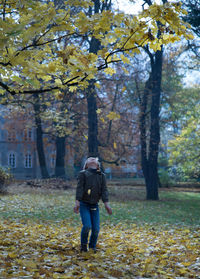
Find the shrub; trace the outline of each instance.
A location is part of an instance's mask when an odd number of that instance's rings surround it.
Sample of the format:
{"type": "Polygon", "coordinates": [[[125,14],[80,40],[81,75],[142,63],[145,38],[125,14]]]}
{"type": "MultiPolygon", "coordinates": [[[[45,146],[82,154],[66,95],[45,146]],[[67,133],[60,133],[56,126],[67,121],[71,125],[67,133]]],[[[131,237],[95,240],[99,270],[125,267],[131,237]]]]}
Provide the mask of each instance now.
{"type": "Polygon", "coordinates": [[[173,181],[168,172],[166,169],[160,169],[158,172],[161,185],[161,186],[166,187],[172,186],[173,185],[173,181]]]}
{"type": "Polygon", "coordinates": [[[6,192],[5,191],[5,189],[8,184],[11,180],[12,179],[12,175],[10,173],[9,169],[7,169],[0,167],[0,193],[6,192]]]}

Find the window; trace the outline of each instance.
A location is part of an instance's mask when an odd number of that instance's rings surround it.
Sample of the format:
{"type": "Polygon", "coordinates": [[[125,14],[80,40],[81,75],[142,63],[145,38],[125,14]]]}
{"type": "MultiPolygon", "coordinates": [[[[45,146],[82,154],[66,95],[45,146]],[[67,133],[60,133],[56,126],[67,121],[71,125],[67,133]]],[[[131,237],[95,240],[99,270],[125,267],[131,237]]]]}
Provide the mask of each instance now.
{"type": "Polygon", "coordinates": [[[32,129],[30,128],[28,128],[24,130],[24,141],[32,141],[32,129]]]}
{"type": "Polygon", "coordinates": [[[25,154],[24,161],[24,167],[27,168],[32,168],[32,157],[30,153],[26,153],[28,154],[25,154]]]}
{"type": "Polygon", "coordinates": [[[13,128],[9,130],[8,133],[8,141],[11,142],[16,141],[16,132],[14,128],[13,128]]]}
{"type": "Polygon", "coordinates": [[[11,168],[16,168],[16,157],[15,153],[11,152],[10,154],[9,152],[8,159],[8,166],[11,168]]]}

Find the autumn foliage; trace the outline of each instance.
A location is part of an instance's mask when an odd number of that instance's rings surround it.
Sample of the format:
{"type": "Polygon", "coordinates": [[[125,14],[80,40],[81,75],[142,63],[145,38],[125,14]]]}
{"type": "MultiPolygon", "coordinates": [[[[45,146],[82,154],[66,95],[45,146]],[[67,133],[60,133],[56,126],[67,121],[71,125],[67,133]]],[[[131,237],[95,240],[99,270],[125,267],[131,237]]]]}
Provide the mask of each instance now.
{"type": "Polygon", "coordinates": [[[128,228],[123,224],[116,225],[104,225],[101,231],[99,241],[98,250],[96,254],[91,251],[87,253],[79,253],[79,238],[80,231],[79,227],[73,227],[66,221],[53,224],[40,224],[29,222],[25,224],[21,222],[1,221],[0,225],[1,231],[0,240],[1,254],[0,275],[4,278],[22,278],[27,275],[31,278],[120,278],[139,278],[143,277],[158,278],[196,278],[200,275],[199,266],[199,252],[200,248],[199,237],[200,230],[192,230],[185,228],[163,228],[148,226],[139,226],[133,225],[128,228]]]}
{"type": "MultiPolygon", "coordinates": [[[[63,279],[78,278],[82,279],[99,278],[155,278],[163,279],[186,278],[200,278],[200,244],[199,240],[200,228],[196,220],[196,225],[188,225],[189,219],[184,223],[181,218],[176,219],[180,223],[174,224],[165,223],[165,216],[171,212],[164,201],[160,202],[154,202],[132,201],[132,204],[123,202],[112,202],[113,216],[107,216],[100,204],[102,220],[100,234],[96,254],[92,251],[85,253],[80,253],[80,235],[81,225],[79,216],[73,214],[73,190],[63,191],[31,190],[26,187],[25,193],[14,194],[1,197],[0,204],[1,211],[0,216],[0,278],[56,278],[63,279]],[[149,213],[152,204],[153,211],[158,210],[163,211],[162,216],[163,222],[159,224],[150,222],[142,223],[139,217],[146,214],[146,206],[149,213]],[[127,215],[123,217],[125,210],[127,215]],[[127,221],[131,217],[132,221],[127,221]]],[[[189,217],[193,220],[192,209],[190,213],[180,212],[181,216],[189,217]]],[[[179,214],[180,204],[175,200],[172,204],[177,203],[176,209],[173,214],[179,214]]]]}
{"type": "Polygon", "coordinates": [[[185,13],[180,4],[176,3],[161,5],[154,4],[137,16],[132,16],[113,11],[104,11],[99,14],[88,15],[86,11],[94,5],[93,1],[65,1],[63,6],[59,8],[51,1],[45,3],[38,1],[22,1],[3,1],[0,5],[1,15],[0,22],[1,26],[0,55],[1,75],[0,86],[2,95],[6,91],[13,95],[17,93],[25,93],[23,94],[55,91],[58,96],[61,89],[69,86],[71,91],[75,91],[77,87],[84,88],[88,87],[88,81],[95,78],[98,71],[105,70],[105,73],[112,75],[115,71],[114,67],[110,68],[108,67],[122,60],[125,64],[130,62],[124,54],[127,53],[133,57],[136,53],[140,53],[140,49],[149,43],[149,47],[155,51],[160,49],[162,44],[167,44],[179,41],[182,36],[188,39],[193,38],[187,24],[180,19],[180,14],[185,13]],[[85,44],[86,39],[91,39],[92,37],[98,40],[101,44],[101,48],[97,54],[87,52],[88,48],[85,44]],[[157,25],[158,20],[162,24],[162,28],[157,25]],[[159,31],[161,34],[160,38],[156,38],[159,31]]]}

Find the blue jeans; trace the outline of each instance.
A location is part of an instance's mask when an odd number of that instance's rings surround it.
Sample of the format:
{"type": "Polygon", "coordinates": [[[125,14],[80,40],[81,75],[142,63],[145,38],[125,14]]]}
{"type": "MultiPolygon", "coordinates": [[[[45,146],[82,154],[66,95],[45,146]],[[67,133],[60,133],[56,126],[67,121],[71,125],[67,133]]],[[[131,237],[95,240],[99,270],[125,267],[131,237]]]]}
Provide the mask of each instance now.
{"type": "Polygon", "coordinates": [[[96,248],[96,245],[100,228],[100,222],[99,209],[98,204],[94,205],[89,204],[81,201],[80,204],[80,214],[83,226],[81,232],[81,245],[87,245],[88,241],[88,238],[90,230],[91,230],[91,234],[89,243],[89,247],[92,248],[96,248]]]}

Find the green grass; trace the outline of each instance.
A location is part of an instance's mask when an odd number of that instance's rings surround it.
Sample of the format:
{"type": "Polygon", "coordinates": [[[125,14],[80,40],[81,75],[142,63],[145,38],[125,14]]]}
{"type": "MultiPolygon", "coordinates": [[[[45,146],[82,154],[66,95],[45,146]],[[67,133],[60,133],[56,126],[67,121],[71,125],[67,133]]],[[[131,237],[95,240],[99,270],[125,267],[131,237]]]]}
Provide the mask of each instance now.
{"type": "Polygon", "coordinates": [[[200,193],[192,192],[186,192],[171,190],[159,191],[160,201],[145,201],[145,191],[143,188],[125,187],[118,188],[113,186],[110,190],[111,194],[111,200],[113,200],[114,207],[115,213],[112,218],[117,222],[117,220],[126,220],[127,223],[137,223],[158,224],[195,225],[200,225],[199,211],[200,209],[200,193]]]}
{"type": "MultiPolygon", "coordinates": [[[[147,224],[172,225],[199,226],[200,224],[199,212],[200,208],[200,193],[190,192],[182,192],[173,190],[160,191],[160,201],[146,201],[144,188],[125,187],[116,187],[113,186],[109,187],[110,195],[110,201],[113,211],[113,216],[108,216],[102,203],[100,203],[101,221],[103,225],[108,223],[115,224],[121,223],[132,224],[147,224]]],[[[41,222],[55,222],[66,221],[73,225],[76,225],[80,223],[79,215],[73,213],[75,189],[72,189],[67,191],[57,191],[47,192],[39,190],[22,191],[17,194],[17,190],[12,194],[1,196],[0,203],[0,219],[8,220],[8,219],[28,222],[26,221],[41,222]]]]}

